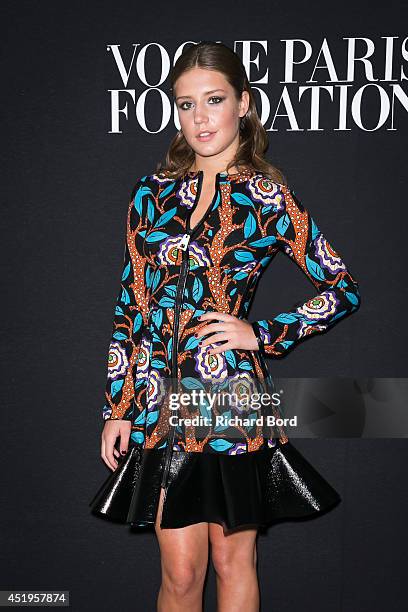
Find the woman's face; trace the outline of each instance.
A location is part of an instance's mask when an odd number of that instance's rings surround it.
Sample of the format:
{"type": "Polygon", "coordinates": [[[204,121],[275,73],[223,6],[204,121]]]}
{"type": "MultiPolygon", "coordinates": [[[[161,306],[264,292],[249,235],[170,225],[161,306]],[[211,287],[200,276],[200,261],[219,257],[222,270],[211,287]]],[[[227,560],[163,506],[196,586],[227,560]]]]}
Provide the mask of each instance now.
{"type": "Polygon", "coordinates": [[[232,87],[221,72],[196,67],[182,74],[177,80],[174,86],[174,91],[181,128],[186,140],[196,154],[196,158],[217,156],[222,163],[233,158],[239,144],[239,125],[240,117],[246,114],[249,104],[249,97],[248,92],[244,91],[241,100],[237,100],[232,87]],[[199,135],[210,131],[209,135],[199,135]]]}

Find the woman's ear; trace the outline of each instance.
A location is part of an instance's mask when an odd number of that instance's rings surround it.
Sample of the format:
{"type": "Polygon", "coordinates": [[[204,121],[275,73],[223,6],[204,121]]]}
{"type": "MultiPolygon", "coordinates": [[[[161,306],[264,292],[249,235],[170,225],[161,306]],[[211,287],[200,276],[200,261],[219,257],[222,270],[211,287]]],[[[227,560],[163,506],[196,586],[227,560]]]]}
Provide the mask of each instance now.
{"type": "Polygon", "coordinates": [[[241,99],[239,104],[240,108],[239,116],[242,117],[247,113],[249,106],[249,100],[250,102],[249,94],[245,89],[242,93],[241,99]]]}

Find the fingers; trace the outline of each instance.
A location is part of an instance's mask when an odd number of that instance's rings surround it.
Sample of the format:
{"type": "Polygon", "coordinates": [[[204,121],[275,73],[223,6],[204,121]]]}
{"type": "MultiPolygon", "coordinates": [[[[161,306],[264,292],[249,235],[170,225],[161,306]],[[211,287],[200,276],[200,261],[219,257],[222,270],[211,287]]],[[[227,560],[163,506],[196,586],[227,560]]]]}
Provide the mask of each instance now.
{"type": "Polygon", "coordinates": [[[213,312],[207,312],[199,316],[198,319],[200,322],[203,321],[211,320],[215,319],[220,321],[229,322],[238,318],[234,316],[227,313],[217,312],[219,311],[215,311],[213,312]]]}
{"type": "Polygon", "coordinates": [[[102,433],[101,450],[101,458],[112,471],[116,470],[118,463],[117,458],[127,453],[131,429],[131,421],[124,421],[119,419],[114,421],[107,421],[102,433]],[[120,441],[119,452],[115,447],[116,440],[120,435],[120,441]]]}
{"type": "Polygon", "coordinates": [[[196,332],[196,337],[200,338],[214,332],[231,331],[235,328],[225,323],[209,323],[196,332]]]}
{"type": "Polygon", "coordinates": [[[208,354],[214,354],[221,353],[231,349],[257,350],[259,347],[254,332],[250,323],[245,319],[241,319],[233,315],[222,313],[216,311],[214,312],[207,312],[198,317],[199,322],[217,319],[218,323],[208,323],[201,328],[195,335],[200,340],[200,346],[204,347],[218,342],[225,341],[220,346],[208,348],[208,354]],[[206,338],[209,334],[213,334],[210,337],[206,338]]]}
{"type": "Polygon", "coordinates": [[[230,341],[231,339],[231,333],[227,331],[223,331],[225,332],[220,332],[215,334],[208,338],[203,339],[200,343],[201,346],[206,346],[210,344],[212,344],[219,341],[230,341]]]}
{"type": "Polygon", "coordinates": [[[115,460],[113,452],[114,444],[117,437],[113,438],[109,436],[106,438],[102,437],[102,445],[101,456],[106,465],[113,471],[117,468],[118,462],[115,460]]]}
{"type": "Polygon", "coordinates": [[[121,435],[120,440],[119,451],[118,452],[115,448],[115,453],[116,451],[118,457],[122,455],[122,456],[126,454],[128,450],[130,434],[131,432],[131,421],[127,421],[127,422],[129,424],[129,428],[127,425],[122,428],[121,429],[121,435]]]}
{"type": "Polygon", "coordinates": [[[202,329],[196,333],[196,337],[201,339],[200,344],[203,347],[221,342],[224,342],[219,346],[209,348],[208,353],[213,354],[221,353],[232,349],[255,350],[259,349],[258,343],[252,327],[249,322],[232,317],[234,319],[233,323],[218,323],[208,324],[202,329]],[[210,332],[211,336],[205,338],[210,332]]]}
{"type": "Polygon", "coordinates": [[[231,342],[226,342],[228,343],[224,343],[220,346],[214,347],[209,348],[208,351],[209,354],[213,354],[222,353],[231,349],[235,348],[235,345],[231,342]]]}
{"type": "MultiPolygon", "coordinates": [[[[202,327],[197,333],[198,335],[211,333],[212,331],[234,330],[241,321],[237,317],[221,313],[222,317],[216,317],[220,319],[220,322],[214,323],[208,323],[202,327]]],[[[210,314],[209,312],[205,314],[210,314]]]]}
{"type": "Polygon", "coordinates": [[[211,337],[201,341],[200,344],[203,347],[217,343],[222,342],[221,346],[213,346],[209,347],[207,353],[212,354],[220,353],[235,348],[235,345],[231,336],[231,332],[224,332],[212,335],[211,337]]]}

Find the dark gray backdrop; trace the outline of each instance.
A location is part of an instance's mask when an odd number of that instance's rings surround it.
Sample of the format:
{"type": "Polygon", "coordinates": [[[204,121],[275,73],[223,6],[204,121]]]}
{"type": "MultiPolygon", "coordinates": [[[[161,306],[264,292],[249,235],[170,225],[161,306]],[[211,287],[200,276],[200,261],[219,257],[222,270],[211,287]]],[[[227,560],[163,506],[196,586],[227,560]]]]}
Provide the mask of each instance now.
{"type": "MultiPolygon", "coordinates": [[[[0,589],[70,589],[72,610],[153,610],[160,581],[159,553],[154,533],[133,533],[125,526],[110,523],[89,515],[88,502],[109,472],[99,457],[107,352],[122,257],[127,199],[138,177],[153,172],[175,132],[173,122],[157,134],[145,132],[132,114],[134,108],[128,96],[129,120],[121,119],[122,134],[109,134],[109,89],[122,87],[107,44],[120,44],[129,61],[132,43],[160,43],[171,56],[183,41],[220,40],[233,47],[235,41],[268,41],[268,55],[263,55],[259,75],[252,65],[254,82],[269,68],[269,82],[261,86],[275,107],[283,84],[283,39],[304,38],[313,45],[314,61],[296,72],[300,85],[306,85],[324,37],[337,57],[335,66],[344,78],[345,54],[344,37],[366,37],[374,40],[379,80],[384,60],[381,36],[396,36],[395,81],[408,91],[400,75],[401,64],[408,71],[400,52],[408,16],[396,3],[344,2],[336,6],[323,3],[240,2],[172,3],[27,1],[1,2],[2,31],[3,235],[3,332],[1,528],[2,532],[0,589]]],[[[268,158],[285,171],[291,185],[361,284],[361,310],[322,336],[306,342],[283,360],[268,360],[273,374],[279,377],[406,377],[406,146],[407,112],[396,100],[393,131],[389,120],[376,131],[363,131],[350,120],[351,131],[335,131],[338,105],[322,97],[321,132],[307,131],[310,104],[298,102],[292,85],[296,114],[304,131],[290,131],[286,118],[276,120],[268,158]]],[[[263,611],[293,612],[308,606],[326,612],[404,611],[404,577],[407,559],[405,519],[407,514],[406,465],[408,457],[406,440],[295,440],[295,444],[344,497],[339,507],[319,519],[276,524],[259,541],[259,569],[263,611]]],[[[265,275],[252,308],[251,319],[269,317],[313,292],[313,287],[290,261],[280,255],[265,275]]],[[[373,91],[363,103],[363,120],[369,128],[377,124],[378,100],[373,91]]],[[[152,130],[158,130],[161,116],[159,98],[150,97],[146,115],[152,130]]],[[[215,579],[210,567],[205,610],[215,610],[215,579]]],[[[156,81],[160,73],[159,55],[151,53],[148,78],[156,81]]],[[[357,67],[353,91],[367,83],[361,67],[357,67]]],[[[139,95],[145,88],[133,74],[130,86],[139,95]]],[[[389,97],[391,84],[377,80],[389,97]]],[[[167,81],[160,88],[168,93],[167,81]]]]}

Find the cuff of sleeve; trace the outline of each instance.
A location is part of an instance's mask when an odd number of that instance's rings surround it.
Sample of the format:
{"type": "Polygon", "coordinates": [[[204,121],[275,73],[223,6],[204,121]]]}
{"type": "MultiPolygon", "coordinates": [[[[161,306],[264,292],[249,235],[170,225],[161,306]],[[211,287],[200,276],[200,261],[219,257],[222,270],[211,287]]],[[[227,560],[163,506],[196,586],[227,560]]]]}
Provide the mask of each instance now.
{"type": "Polygon", "coordinates": [[[116,413],[114,416],[112,413],[112,409],[105,404],[103,411],[103,421],[110,420],[125,420],[132,421],[133,417],[134,408],[133,401],[128,408],[122,415],[116,413]]]}
{"type": "Polygon", "coordinates": [[[251,324],[261,350],[263,350],[265,354],[275,356],[280,356],[286,351],[282,346],[278,347],[280,338],[282,337],[282,326],[274,320],[268,320],[262,319],[262,320],[251,322],[251,324]]]}
{"type": "Polygon", "coordinates": [[[264,350],[264,342],[263,337],[260,330],[260,326],[257,321],[253,321],[255,322],[251,322],[251,325],[258,343],[259,350],[264,350]]]}

